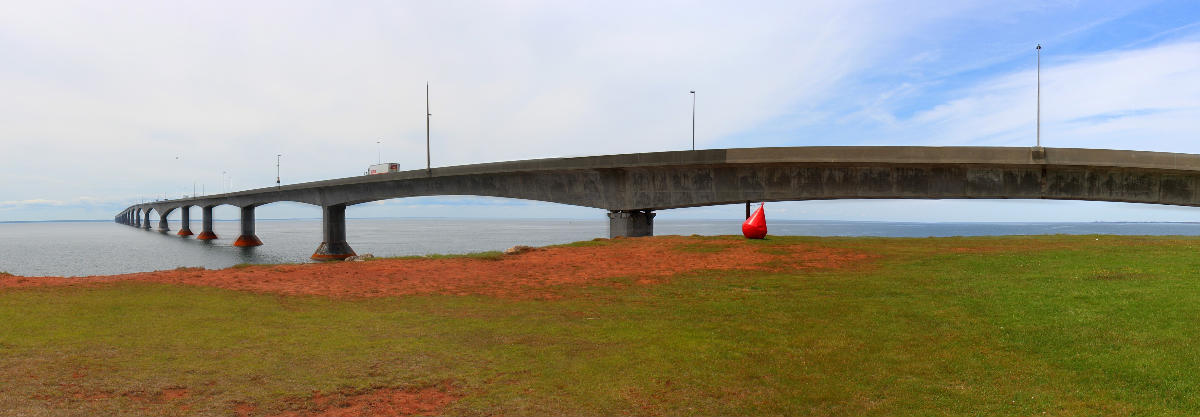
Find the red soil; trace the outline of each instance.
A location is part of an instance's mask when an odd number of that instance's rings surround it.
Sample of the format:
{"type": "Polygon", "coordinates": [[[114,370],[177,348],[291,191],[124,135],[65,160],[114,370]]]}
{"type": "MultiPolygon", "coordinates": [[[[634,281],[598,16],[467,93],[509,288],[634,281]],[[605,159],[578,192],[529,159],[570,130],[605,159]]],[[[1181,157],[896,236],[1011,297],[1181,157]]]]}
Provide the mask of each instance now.
{"type": "Polygon", "coordinates": [[[452,258],[418,258],[288,265],[269,265],[210,270],[192,268],[120,275],[71,278],[0,276],[0,288],[73,285],[91,285],[123,281],[151,282],[215,287],[253,292],[344,297],[377,297],[421,294],[484,295],[512,298],[556,298],[555,286],[614,285],[613,278],[631,278],[638,284],[654,283],[676,274],[704,270],[790,270],[812,268],[839,268],[872,257],[866,254],[806,244],[767,246],[732,239],[712,240],[668,236],[651,238],[617,239],[605,245],[538,249],[516,255],[503,255],[500,259],[452,258]]]}
{"type": "Polygon", "coordinates": [[[405,390],[386,388],[355,395],[336,394],[332,395],[314,394],[311,400],[316,410],[296,411],[279,414],[272,417],[354,417],[367,416],[380,417],[425,416],[440,414],[441,410],[461,397],[461,395],[433,387],[416,390],[405,390]]]}

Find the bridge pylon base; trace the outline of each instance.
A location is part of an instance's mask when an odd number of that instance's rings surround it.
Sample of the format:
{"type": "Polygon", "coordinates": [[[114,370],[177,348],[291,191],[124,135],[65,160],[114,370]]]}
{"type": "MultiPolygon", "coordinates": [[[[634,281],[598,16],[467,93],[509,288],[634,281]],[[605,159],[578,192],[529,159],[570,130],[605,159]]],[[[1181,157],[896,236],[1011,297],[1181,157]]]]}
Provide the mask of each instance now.
{"type": "Polygon", "coordinates": [[[263,245],[262,241],[255,235],[240,235],[233,244],[233,246],[238,247],[252,247],[259,246],[263,245]]]}
{"type": "Polygon", "coordinates": [[[195,238],[198,240],[214,240],[218,238],[213,232],[209,231],[203,231],[195,238]]]}
{"type": "Polygon", "coordinates": [[[183,228],[177,232],[177,235],[182,237],[191,236],[194,234],[189,228],[183,228]]]}
{"type": "Polygon", "coordinates": [[[341,242],[322,242],[310,259],[323,261],[338,260],[342,260],[357,255],[347,242],[343,241],[341,242]]]}
{"type": "Polygon", "coordinates": [[[631,210],[629,211],[609,211],[608,216],[610,221],[609,228],[609,232],[610,238],[621,237],[634,237],[653,236],[653,218],[657,215],[650,210],[631,210]]]}

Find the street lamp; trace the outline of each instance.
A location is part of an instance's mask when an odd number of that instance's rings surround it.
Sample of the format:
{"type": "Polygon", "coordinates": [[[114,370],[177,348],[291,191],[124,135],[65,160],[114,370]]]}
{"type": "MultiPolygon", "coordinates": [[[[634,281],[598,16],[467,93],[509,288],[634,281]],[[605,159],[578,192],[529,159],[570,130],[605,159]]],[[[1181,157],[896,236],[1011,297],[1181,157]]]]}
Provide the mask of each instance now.
{"type": "Polygon", "coordinates": [[[692,150],[695,151],[695,114],[696,96],[696,92],[693,90],[689,92],[693,96],[692,117],[692,150]]]}
{"type": "Polygon", "coordinates": [[[427,138],[427,175],[431,174],[430,149],[430,117],[431,117],[429,101],[429,84],[427,81],[426,90],[426,96],[427,138]]]}
{"type": "Polygon", "coordinates": [[[277,187],[280,187],[281,183],[280,178],[280,162],[281,154],[277,154],[277,176],[276,181],[277,187]]]}
{"type": "Polygon", "coordinates": [[[381,144],[382,138],[381,138],[377,140],[377,164],[382,162],[381,161],[381,144]]]}
{"type": "Polygon", "coordinates": [[[1036,132],[1037,147],[1041,148],[1040,143],[1040,51],[1042,48],[1039,42],[1036,47],[1037,59],[1037,128],[1036,132]]]}

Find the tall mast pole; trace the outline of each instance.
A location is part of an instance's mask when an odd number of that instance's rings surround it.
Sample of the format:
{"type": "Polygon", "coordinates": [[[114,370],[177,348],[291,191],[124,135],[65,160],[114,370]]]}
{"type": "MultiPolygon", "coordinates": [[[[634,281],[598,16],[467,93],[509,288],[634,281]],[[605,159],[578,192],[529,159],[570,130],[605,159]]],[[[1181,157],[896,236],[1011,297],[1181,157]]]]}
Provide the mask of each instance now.
{"type": "Polygon", "coordinates": [[[427,133],[427,173],[431,173],[430,152],[430,117],[431,115],[429,105],[429,84],[427,81],[426,90],[426,99],[427,133]]]}
{"type": "Polygon", "coordinates": [[[695,113],[696,97],[696,93],[693,89],[690,93],[693,97],[692,116],[692,150],[695,151],[695,113]]]}
{"type": "Polygon", "coordinates": [[[1040,51],[1042,48],[1040,44],[1036,45],[1037,57],[1037,134],[1036,132],[1037,147],[1041,147],[1040,142],[1040,51]]]}

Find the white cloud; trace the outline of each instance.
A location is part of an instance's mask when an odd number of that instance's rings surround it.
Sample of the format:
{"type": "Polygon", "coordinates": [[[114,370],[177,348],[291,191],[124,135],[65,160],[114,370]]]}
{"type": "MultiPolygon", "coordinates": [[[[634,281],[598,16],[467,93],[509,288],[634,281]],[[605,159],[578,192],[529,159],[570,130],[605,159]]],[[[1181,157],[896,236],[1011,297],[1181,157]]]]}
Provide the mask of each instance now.
{"type": "Polygon", "coordinates": [[[82,196],[66,199],[57,199],[39,198],[20,200],[14,200],[0,201],[0,208],[52,207],[75,206],[96,206],[108,209],[116,205],[122,205],[136,199],[136,197],[122,196],[100,197],[82,196]]]}
{"type": "Polygon", "coordinates": [[[35,206],[61,206],[67,204],[64,202],[59,200],[37,199],[31,199],[27,200],[18,200],[0,201],[0,208],[35,206]]]}
{"type": "MultiPolygon", "coordinates": [[[[376,159],[376,138],[383,138],[383,159],[400,162],[405,169],[424,166],[424,82],[431,82],[434,166],[527,158],[687,149],[691,132],[689,90],[697,90],[697,146],[757,146],[761,143],[730,141],[782,117],[788,127],[840,119],[838,130],[883,144],[1026,145],[1033,139],[1033,73],[1025,71],[992,77],[948,94],[951,98],[911,115],[894,110],[896,101],[915,99],[944,86],[919,80],[901,82],[881,93],[860,87],[881,71],[921,75],[949,61],[960,61],[953,71],[977,71],[1009,58],[1014,36],[991,39],[965,57],[939,43],[949,32],[973,33],[982,22],[1008,22],[1050,8],[1071,6],[1001,2],[909,2],[894,4],[860,1],[720,3],[660,2],[433,2],[429,3],[227,2],[169,3],[26,2],[6,5],[0,16],[0,134],[0,196],[8,218],[45,218],[48,207],[88,206],[69,215],[108,218],[107,205],[222,189],[223,177],[240,189],[274,184],[276,154],[283,153],[282,178],[287,183],[356,175],[376,159]],[[867,103],[851,115],[833,105],[846,95],[867,103]]],[[[1124,147],[1132,135],[1154,150],[1200,152],[1196,137],[1198,51],[1195,43],[1175,44],[1061,60],[1046,52],[1043,138],[1048,146],[1124,147]]],[[[1109,20],[1089,16],[1082,32],[1109,20]]],[[[452,207],[469,205],[459,200],[435,200],[452,207]]],[[[414,213],[429,205],[411,204],[414,213]]]]}
{"type": "Polygon", "coordinates": [[[194,183],[210,192],[221,190],[222,171],[239,189],[273,184],[275,154],[283,153],[283,181],[292,182],[356,175],[376,158],[375,140],[383,138],[383,156],[411,169],[424,165],[424,82],[432,83],[433,162],[436,166],[528,158],[684,149],[690,145],[690,90],[698,90],[699,147],[773,116],[797,100],[818,100],[851,71],[866,64],[882,49],[881,41],[927,17],[891,21],[888,8],[862,1],[745,4],[715,3],[701,7],[666,2],[605,4],[548,2],[403,4],[370,2],[348,5],[319,2],[266,2],[140,3],[48,2],[9,4],[0,15],[0,92],[0,175],[15,180],[0,190],[0,197],[15,200],[46,196],[64,201],[81,194],[139,195],[150,198],[191,193],[194,183]]]}
{"type": "MultiPolygon", "coordinates": [[[[1200,153],[1200,143],[1195,140],[1200,133],[1200,126],[1194,122],[1200,119],[1200,42],[1182,42],[1140,49],[1072,57],[1065,63],[1045,65],[1054,58],[1045,55],[1042,76],[1042,138],[1044,146],[1129,149],[1200,153]]],[[[945,145],[978,145],[1031,146],[1036,134],[1036,72],[1032,69],[987,79],[960,91],[954,99],[920,112],[890,128],[894,131],[904,133],[915,142],[945,145]]]]}

